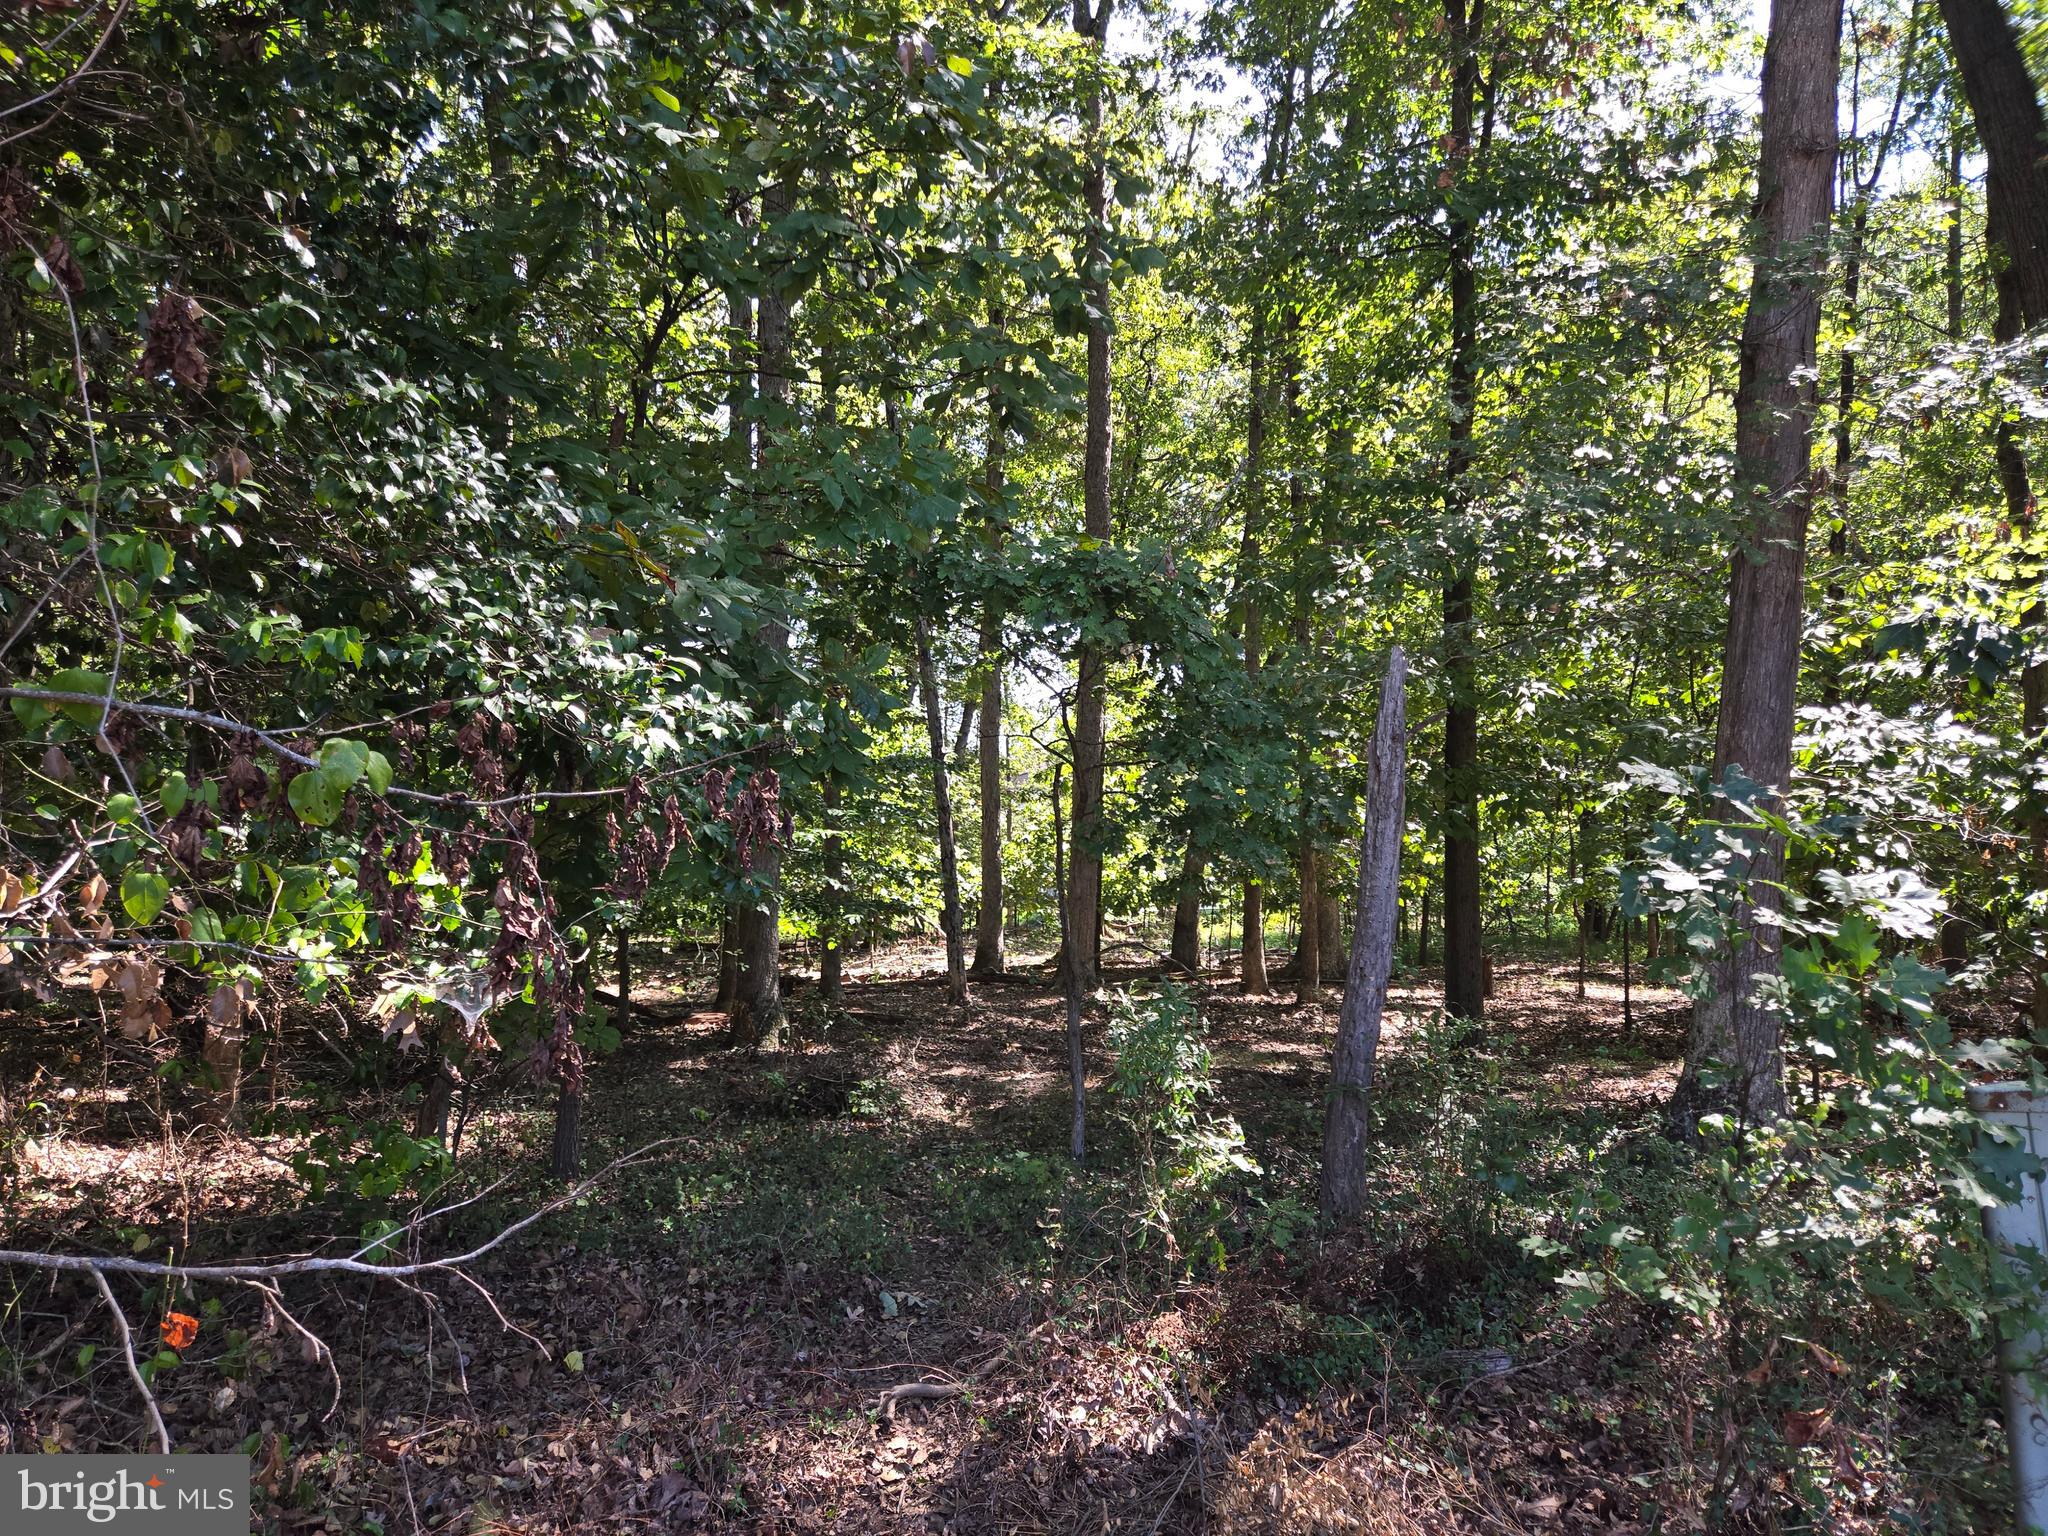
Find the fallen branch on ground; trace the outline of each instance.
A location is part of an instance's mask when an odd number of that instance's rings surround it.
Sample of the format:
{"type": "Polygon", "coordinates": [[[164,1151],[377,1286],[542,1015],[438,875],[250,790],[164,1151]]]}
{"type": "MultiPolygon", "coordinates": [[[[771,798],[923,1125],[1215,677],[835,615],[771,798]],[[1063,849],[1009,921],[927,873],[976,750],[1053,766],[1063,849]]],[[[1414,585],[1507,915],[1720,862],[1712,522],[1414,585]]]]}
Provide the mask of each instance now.
{"type": "Polygon", "coordinates": [[[330,1347],[285,1308],[275,1281],[309,1273],[358,1274],[403,1284],[414,1277],[451,1273],[478,1290],[507,1329],[537,1343],[532,1334],[508,1320],[486,1287],[465,1268],[554,1212],[574,1202],[611,1175],[682,1139],[665,1138],[625,1154],[497,1232],[488,1240],[460,1254],[402,1263],[367,1262],[362,1255],[392,1248],[438,1218],[469,1205],[481,1195],[422,1213],[346,1257],[304,1256],[285,1260],[204,1265],[177,1265],[116,1255],[44,1253],[22,1250],[0,1250],[0,1265],[53,1271],[91,1274],[111,1311],[131,1379],[142,1399],[162,1452],[171,1452],[169,1432],[135,1356],[132,1327],[107,1278],[108,1274],[134,1274],[152,1278],[220,1281],[246,1286],[263,1294],[267,1306],[305,1340],[313,1359],[325,1361],[334,1380],[334,1393],[328,1416],[339,1406],[343,1385],[330,1347]]]}

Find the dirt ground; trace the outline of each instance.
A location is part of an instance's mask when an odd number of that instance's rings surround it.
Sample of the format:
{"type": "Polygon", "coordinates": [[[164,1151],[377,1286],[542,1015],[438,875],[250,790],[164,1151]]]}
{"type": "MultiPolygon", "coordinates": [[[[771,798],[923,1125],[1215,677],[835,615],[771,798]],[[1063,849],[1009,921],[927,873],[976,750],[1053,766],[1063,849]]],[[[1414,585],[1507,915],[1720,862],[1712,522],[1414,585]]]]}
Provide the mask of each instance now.
{"type": "MultiPolygon", "coordinates": [[[[1234,1532],[1649,1532],[1693,1527],[1709,1426],[1665,1327],[1633,1314],[1567,1324],[1548,1276],[1520,1268],[1506,1199],[1460,1192],[1571,1157],[1572,1132],[1645,1120],[1669,1091],[1685,1013],[1673,993],[1634,988],[1634,1030],[1623,1031],[1620,976],[1597,970],[1582,1001],[1563,963],[1502,961],[1477,1075],[1446,1083],[1430,1057],[1437,977],[1405,976],[1393,995],[1383,1060],[1386,1207],[1356,1241],[1316,1249],[1307,1233],[1335,1008],[1245,997],[1220,973],[1199,988],[1220,1093],[1260,1171],[1176,1227],[1160,1223],[1099,1091],[1089,1166],[1070,1167],[1060,999],[1034,956],[947,1009],[933,950],[902,946],[853,968],[838,1017],[798,984],[793,1048],[772,1058],[731,1051],[701,982],[647,947],[622,1048],[589,1071],[586,1167],[663,1142],[460,1275],[416,1285],[327,1276],[286,1283],[287,1318],[247,1290],[192,1286],[178,1297],[201,1333],[155,1383],[178,1446],[254,1454],[268,1528],[284,1531],[1234,1532]],[[1471,1113],[1488,1099],[1512,1106],[1505,1133],[1471,1113]]],[[[66,1059],[35,1090],[52,1107],[20,1141],[0,1241],[21,1248],[122,1247],[183,1262],[352,1242],[355,1233],[296,1192],[292,1138],[180,1125],[163,1085],[136,1090],[135,1059],[105,1059],[95,1021],[70,1038],[12,1042],[0,1065],[20,1085],[30,1060],[66,1059]]],[[[76,1279],[17,1272],[8,1280],[0,1450],[134,1448],[143,1422],[96,1293],[76,1279]]],[[[457,1193],[510,1179],[421,1234],[420,1256],[461,1250],[547,1197],[548,1096],[510,1068],[475,1083],[458,1157],[457,1193]]],[[[1888,1529],[1891,1508],[1963,1507],[1965,1494],[1851,1446],[1834,1530],[1888,1529]]],[[[244,1108],[305,1097],[305,1084],[256,1071],[244,1108]]],[[[118,1286],[132,1318],[157,1318],[167,1298],[132,1281],[118,1286]]],[[[1103,1022],[1093,1018],[1089,1058],[1104,1066],[1103,1022]]]]}

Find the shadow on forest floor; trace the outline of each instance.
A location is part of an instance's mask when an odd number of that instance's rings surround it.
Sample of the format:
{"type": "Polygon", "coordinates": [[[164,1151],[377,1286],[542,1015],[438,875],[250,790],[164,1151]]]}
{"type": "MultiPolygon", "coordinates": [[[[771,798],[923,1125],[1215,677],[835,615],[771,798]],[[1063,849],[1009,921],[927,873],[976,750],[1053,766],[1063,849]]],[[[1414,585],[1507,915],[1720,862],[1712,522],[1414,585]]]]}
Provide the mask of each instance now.
{"type": "MultiPolygon", "coordinates": [[[[1399,977],[1387,1025],[1378,1132],[1385,1206],[1358,1241],[1316,1250],[1307,1235],[1335,1006],[1241,997],[1227,974],[1199,986],[1223,1112],[1239,1121],[1258,1167],[1162,1222],[1099,1095],[1089,1166],[1069,1165],[1062,1003],[1031,959],[947,1009],[930,947],[902,946],[852,966],[841,1012],[828,1019],[810,987],[794,992],[792,1048],[768,1057],[731,1050],[701,979],[645,949],[623,1046],[588,1073],[588,1167],[663,1137],[674,1144],[600,1185],[476,1268],[492,1298],[454,1281],[424,1293],[336,1278],[295,1284],[295,1315],[332,1345],[343,1391],[247,1293],[194,1291],[202,1337],[157,1383],[177,1442],[190,1450],[253,1448],[273,1530],[566,1532],[714,1528],[786,1532],[1650,1531],[1687,1529],[1700,1501],[1706,1399],[1668,1320],[1617,1309],[1596,1326],[1564,1321],[1550,1276],[1514,1243],[1539,1206],[1514,1204],[1496,1173],[1558,1190],[1597,1133],[1638,1135],[1670,1087],[1685,1015],[1673,993],[1637,989],[1624,1032],[1619,976],[1596,970],[1582,999],[1563,964],[1501,962],[1484,1053],[1451,1068],[1433,1048],[1438,976],[1399,977]],[[883,1389],[916,1380],[962,1389],[878,1415],[883,1389]]],[[[2,1235],[11,1246],[128,1246],[187,1260],[349,1240],[354,1213],[302,1199],[289,1165],[313,1135],[181,1129],[175,1085],[110,1093],[142,1059],[103,1061],[96,1023],[57,1038],[0,1040],[0,1068],[70,1057],[41,1089],[59,1107],[25,1148],[2,1235]]],[[[0,1450],[132,1448],[136,1408],[87,1287],[38,1275],[11,1298],[0,1450]]],[[[478,1083],[456,1183],[515,1178],[425,1241],[435,1252],[485,1234],[544,1195],[549,1095],[509,1070],[478,1083]]],[[[1877,1530],[1908,1489],[1877,1468],[1831,1528],[1877,1530]]],[[[313,1089],[257,1070],[249,1108],[314,1105],[313,1089]]],[[[1101,1009],[1089,1022],[1089,1061],[1104,1067],[1101,1009]]],[[[128,1291],[131,1313],[162,1305],[128,1291]]]]}

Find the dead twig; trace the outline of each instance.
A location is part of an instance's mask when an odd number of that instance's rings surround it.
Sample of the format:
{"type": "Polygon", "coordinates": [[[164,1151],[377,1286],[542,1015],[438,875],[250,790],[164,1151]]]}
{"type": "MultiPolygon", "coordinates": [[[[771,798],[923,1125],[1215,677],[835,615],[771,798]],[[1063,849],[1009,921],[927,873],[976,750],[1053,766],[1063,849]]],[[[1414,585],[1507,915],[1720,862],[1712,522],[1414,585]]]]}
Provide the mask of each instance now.
{"type": "Polygon", "coordinates": [[[124,1311],[116,1298],[104,1273],[94,1270],[94,1277],[112,1314],[127,1369],[144,1404],[158,1440],[159,1450],[167,1456],[171,1451],[171,1440],[154,1395],[142,1374],[134,1351],[132,1332],[124,1311]]]}

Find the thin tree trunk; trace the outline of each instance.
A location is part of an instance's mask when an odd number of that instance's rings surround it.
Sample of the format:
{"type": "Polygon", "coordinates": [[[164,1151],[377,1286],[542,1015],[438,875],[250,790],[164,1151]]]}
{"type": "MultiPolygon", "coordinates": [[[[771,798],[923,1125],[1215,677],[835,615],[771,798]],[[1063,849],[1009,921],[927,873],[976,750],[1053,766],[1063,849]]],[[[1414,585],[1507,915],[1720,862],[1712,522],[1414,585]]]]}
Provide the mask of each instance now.
{"type": "Polygon", "coordinates": [[[1172,970],[1179,976],[1190,977],[1198,975],[1201,967],[1201,900],[1206,859],[1194,838],[1190,835],[1178,884],[1169,955],[1172,970]]]}
{"type": "Polygon", "coordinates": [[[720,925],[718,941],[718,971],[714,1006],[717,1010],[730,1014],[737,995],[739,972],[737,941],[736,907],[726,902],[720,906],[720,925]]]}
{"type": "Polygon", "coordinates": [[[967,996],[965,948],[955,834],[943,726],[928,627],[921,616],[913,620],[916,656],[930,748],[942,887],[942,923],[945,939],[948,1001],[955,1005],[964,1004],[967,996]]]}
{"type": "MultiPolygon", "coordinates": [[[[1853,198],[1854,211],[1843,259],[1842,302],[1845,328],[1852,343],[1858,340],[1862,275],[1872,203],[1895,137],[1911,76],[1920,27],[1921,9],[1917,0],[1911,11],[1890,113],[1867,168],[1849,170],[1845,177],[1853,198]]],[[[1833,472],[1830,485],[1834,514],[1828,546],[1831,567],[1827,594],[1831,610],[1838,610],[1846,591],[1842,572],[1848,556],[1847,530],[1851,511],[1851,486],[1854,469],[1854,429],[1858,390],[1858,344],[1846,344],[1838,350],[1833,472]]],[[[1840,698],[1839,666],[1829,664],[1823,686],[1823,702],[1832,704],[1840,698]]],[[[1852,102],[1852,129],[1857,105],[1852,102]]]]}
{"type": "Polygon", "coordinates": [[[820,785],[821,801],[827,825],[823,846],[824,875],[826,884],[826,909],[820,967],[820,997],[827,1009],[837,1007],[842,999],[844,943],[843,915],[845,874],[844,861],[844,838],[837,819],[842,795],[836,776],[828,771],[820,785]]]}
{"type": "MultiPolygon", "coordinates": [[[[1264,317],[1262,308],[1254,310],[1251,328],[1246,460],[1246,508],[1238,562],[1238,584],[1242,593],[1239,626],[1248,691],[1256,696],[1260,674],[1263,624],[1258,588],[1264,501],[1265,386],[1264,381],[1264,317]]],[[[1240,966],[1241,989],[1248,995],[1264,995],[1270,988],[1265,955],[1263,886],[1253,878],[1244,882],[1240,966]]]]}
{"type": "MultiPolygon", "coordinates": [[[[763,838],[752,852],[753,898],[740,906],[736,923],[740,970],[734,1012],[736,1038],[749,1039],[756,1050],[780,1050],[784,1016],[780,985],[780,877],[783,852],[779,838],[763,838]]],[[[788,403],[790,391],[791,344],[787,265],[783,264],[761,297],[757,315],[757,393],[764,414],[755,441],[756,468],[765,473],[772,457],[774,420],[788,403]]],[[[770,688],[779,687],[789,647],[789,632],[785,620],[776,615],[763,621],[756,634],[771,671],[770,688]]],[[[773,226],[793,208],[793,187],[783,178],[770,186],[762,195],[762,222],[767,239],[774,240],[773,226]]],[[[778,543],[763,555],[763,579],[772,582],[780,573],[784,552],[778,543]]],[[[771,718],[780,719],[780,708],[770,709],[771,718]]]]}
{"type": "Polygon", "coordinates": [[[1318,947],[1321,963],[1320,975],[1323,981],[1342,983],[1348,972],[1348,945],[1343,934],[1343,914],[1335,860],[1326,853],[1317,858],[1319,893],[1317,909],[1318,947]]]}
{"type": "MultiPolygon", "coordinates": [[[[1484,1016],[1485,988],[1481,904],[1478,681],[1474,631],[1476,586],[1474,537],[1463,525],[1469,514],[1478,369],[1476,231],[1460,204],[1447,199],[1451,336],[1445,506],[1454,563],[1443,596],[1446,707],[1444,734],[1444,870],[1445,1006],[1454,1017],[1478,1020],[1484,1016]]],[[[1452,178],[1459,180],[1475,159],[1474,118],[1480,82],[1478,16],[1468,13],[1467,0],[1447,0],[1446,17],[1453,53],[1450,106],[1452,178]]]]}
{"type": "Polygon", "coordinates": [[[1370,1104],[1382,1018],[1393,965],[1400,880],[1399,867],[1405,816],[1406,742],[1405,713],[1406,658],[1398,645],[1392,649],[1370,749],[1370,771],[1364,827],[1360,839],[1357,900],[1346,985],[1340,1014],[1323,1140],[1320,1208],[1326,1221],[1349,1225],[1367,1209],[1366,1156],[1370,1125],[1370,1104]]]}
{"type": "Polygon", "coordinates": [[[1321,1001],[1321,926],[1317,908],[1318,895],[1317,854],[1311,835],[1304,830],[1298,861],[1302,890],[1300,896],[1296,950],[1291,962],[1295,975],[1297,1003],[1304,1006],[1321,1001]]]}
{"type": "MultiPolygon", "coordinates": [[[[1100,75],[1090,84],[1083,110],[1088,159],[1083,186],[1087,236],[1083,252],[1082,284],[1092,310],[1086,323],[1086,414],[1083,469],[1083,534],[1103,545],[1111,538],[1111,348],[1109,324],[1110,291],[1106,245],[1107,193],[1101,134],[1103,105],[1100,75]]],[[[1107,663],[1100,646],[1084,642],[1079,655],[1075,717],[1072,847],[1067,895],[1069,919],[1064,942],[1084,945],[1083,952],[1073,957],[1076,982],[1084,994],[1098,986],[1107,663]]],[[[1096,69],[1106,68],[1106,36],[1114,0],[1073,0],[1073,30],[1090,43],[1096,69]]]]}
{"type": "MultiPolygon", "coordinates": [[[[570,1181],[580,1174],[582,1149],[581,1122],[584,1084],[579,1073],[559,1084],[557,1096],[550,1154],[550,1176],[559,1181],[570,1181]]],[[[587,1007],[589,996],[590,961],[587,954],[575,962],[572,975],[575,994],[587,1007]]],[[[623,1019],[618,1027],[623,1031],[623,1019]]]]}
{"type": "Polygon", "coordinates": [[[1624,1039],[1632,1039],[1634,1031],[1632,992],[1631,950],[1630,945],[1632,920],[1625,913],[1621,920],[1621,946],[1624,1016],[1624,1039]]]}
{"type": "Polygon", "coordinates": [[[1577,973],[1576,978],[1576,995],[1582,1001],[1586,996],[1588,933],[1590,906],[1585,873],[1589,860],[1587,846],[1591,824],[1591,810],[1582,808],[1578,814],[1572,853],[1577,973]]]}
{"type": "MultiPolygon", "coordinates": [[[[1811,447],[1817,403],[1816,345],[1834,181],[1842,0],[1773,0],[1763,71],[1757,253],[1741,345],[1736,410],[1736,470],[1748,504],[1746,534],[1734,557],[1713,770],[1717,782],[1736,767],[1775,801],[1789,778],[1799,662],[1806,535],[1812,500],[1811,447]]],[[[1711,994],[1695,1005],[1686,1061],[1672,1106],[1675,1126],[1688,1135],[1703,1110],[1725,1104],[1745,1123],[1773,1122],[1786,1111],[1782,1046],[1778,1021],[1756,998],[1757,982],[1779,970],[1775,917],[1783,858],[1782,841],[1766,837],[1746,864],[1748,907],[1737,912],[1730,942],[1711,964],[1711,994]]]]}
{"type": "Polygon", "coordinates": [[[1076,1162],[1084,1160],[1086,1152],[1086,1083],[1083,1032],[1083,988],[1080,981],[1077,954],[1070,923],[1067,896],[1068,871],[1064,860],[1061,815],[1063,766],[1056,764],[1052,794],[1053,846],[1055,865],[1055,894],[1061,921],[1060,974],[1065,1010],[1065,1025],[1070,1085],[1070,1156],[1076,1162]]]}
{"type": "Polygon", "coordinates": [[[1419,968],[1428,965],[1429,945],[1431,926],[1431,889],[1426,883],[1421,893],[1418,932],[1417,964],[1419,968]]]}
{"type": "MultiPolygon", "coordinates": [[[[1000,976],[1005,967],[1005,891],[1003,857],[1003,742],[1004,672],[1002,653],[1002,613],[995,596],[988,597],[983,613],[978,649],[982,678],[979,723],[979,892],[975,944],[970,974],[979,977],[1000,976]]],[[[992,559],[1000,552],[1004,541],[1003,510],[1006,504],[1006,456],[1010,426],[999,380],[990,384],[987,401],[987,435],[984,460],[987,514],[985,543],[992,559]]],[[[987,310],[990,332],[999,337],[1007,335],[1007,316],[998,290],[993,290],[987,310]]],[[[988,86],[987,107],[990,120],[1000,131],[1003,82],[999,76],[988,86]]],[[[1003,236],[1000,224],[992,220],[985,233],[990,246],[998,246],[1003,236]]],[[[1008,3],[999,8],[1002,16],[1010,14],[1008,3]]]]}
{"type": "Polygon", "coordinates": [[[1000,976],[1005,966],[1005,894],[1002,839],[1003,805],[1003,674],[1000,658],[1000,623],[991,604],[982,635],[983,678],[979,736],[979,866],[980,902],[971,975],[1000,976]]]}

